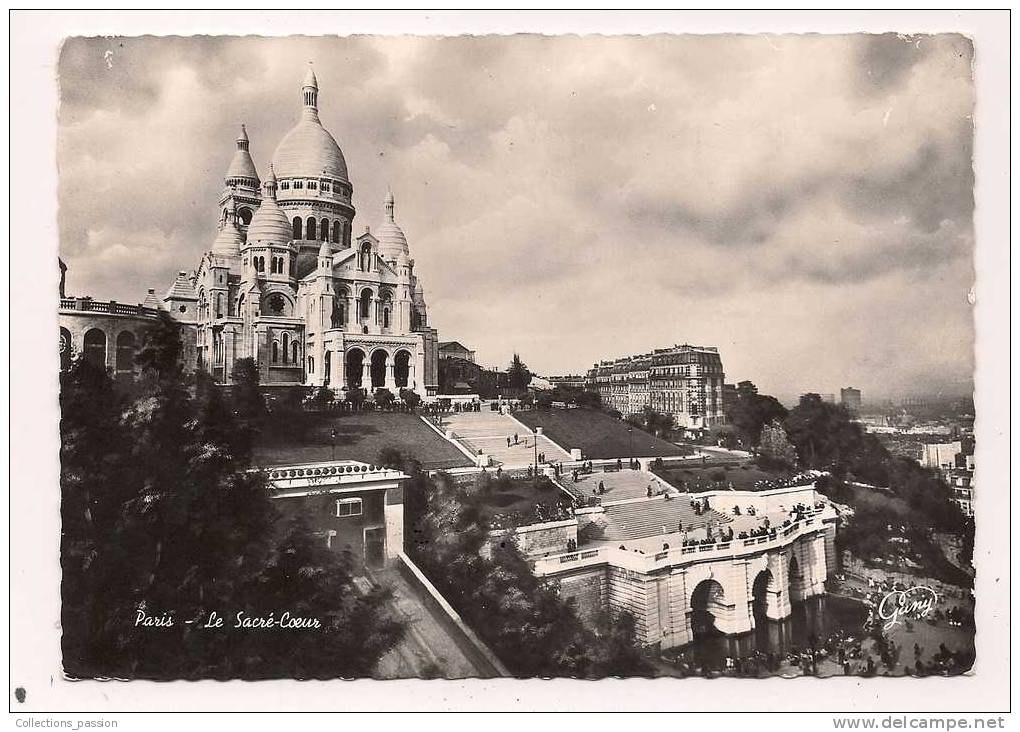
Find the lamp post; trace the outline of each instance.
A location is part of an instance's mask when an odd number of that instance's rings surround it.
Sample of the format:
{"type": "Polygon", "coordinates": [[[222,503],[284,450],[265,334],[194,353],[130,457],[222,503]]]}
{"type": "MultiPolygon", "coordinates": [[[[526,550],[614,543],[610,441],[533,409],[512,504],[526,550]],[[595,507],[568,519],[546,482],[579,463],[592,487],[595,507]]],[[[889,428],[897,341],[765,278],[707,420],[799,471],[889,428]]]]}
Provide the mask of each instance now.
{"type": "Polygon", "coordinates": [[[538,484],[538,460],[537,441],[538,431],[539,427],[536,425],[534,432],[534,467],[535,465],[534,474],[534,485],[537,490],[538,484]]]}
{"type": "Polygon", "coordinates": [[[630,457],[629,462],[629,468],[633,469],[633,454],[632,437],[633,427],[628,425],[629,452],[630,457]]]}
{"type": "Polygon", "coordinates": [[[336,432],[336,428],[331,428],[330,436],[331,438],[331,461],[335,461],[335,454],[336,432]]]}

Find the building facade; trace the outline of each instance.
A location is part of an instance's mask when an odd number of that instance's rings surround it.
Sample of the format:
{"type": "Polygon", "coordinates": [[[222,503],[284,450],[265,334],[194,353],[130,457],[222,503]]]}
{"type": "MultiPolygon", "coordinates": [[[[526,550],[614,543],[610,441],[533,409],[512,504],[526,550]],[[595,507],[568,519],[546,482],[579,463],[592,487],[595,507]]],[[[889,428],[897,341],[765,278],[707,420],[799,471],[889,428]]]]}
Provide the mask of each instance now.
{"type": "Polygon", "coordinates": [[[475,351],[469,349],[462,344],[456,341],[450,341],[446,342],[441,342],[437,345],[440,359],[449,358],[456,358],[471,362],[475,362],[475,351]]]}
{"type": "Polygon", "coordinates": [[[348,555],[356,567],[382,567],[394,560],[403,549],[404,518],[403,486],[408,476],[396,470],[354,461],[336,461],[332,462],[272,467],[264,471],[268,479],[271,498],[278,503],[284,515],[302,515],[307,518],[312,533],[330,549],[348,555]]]}
{"type": "Polygon", "coordinates": [[[840,404],[853,414],[859,413],[862,405],[862,395],[860,390],[853,387],[841,388],[840,395],[840,404]]]}
{"type": "MultiPolygon", "coordinates": [[[[226,383],[237,359],[253,358],[265,386],[323,386],[342,393],[359,388],[370,394],[379,388],[412,390],[425,397],[438,390],[438,336],[429,324],[422,282],[417,275],[404,232],[395,221],[395,199],[389,192],[383,204],[383,222],[374,233],[366,226],[362,234],[354,236],[353,187],[342,150],[318,118],[318,81],[310,67],[302,84],[299,122],[280,140],[263,180],[249,151],[248,131],[242,124],[220,198],[217,232],[195,270],[179,272],[160,303],[151,291],[145,307],[164,310],[182,325],[186,343],[194,344],[187,367],[207,370],[217,382],[226,383]]],[[[81,312],[81,306],[61,299],[61,325],[74,339],[75,329],[66,324],[63,315],[81,312]]],[[[81,341],[69,345],[87,351],[83,332],[81,341]]],[[[92,348],[99,353],[97,335],[92,348]]]]}
{"type": "Polygon", "coordinates": [[[599,394],[605,406],[618,410],[625,415],[640,412],[646,405],[660,412],[672,414],[678,427],[689,429],[705,429],[724,422],[723,391],[725,376],[718,348],[683,344],[638,355],[598,363],[587,373],[587,387],[599,394]]]}

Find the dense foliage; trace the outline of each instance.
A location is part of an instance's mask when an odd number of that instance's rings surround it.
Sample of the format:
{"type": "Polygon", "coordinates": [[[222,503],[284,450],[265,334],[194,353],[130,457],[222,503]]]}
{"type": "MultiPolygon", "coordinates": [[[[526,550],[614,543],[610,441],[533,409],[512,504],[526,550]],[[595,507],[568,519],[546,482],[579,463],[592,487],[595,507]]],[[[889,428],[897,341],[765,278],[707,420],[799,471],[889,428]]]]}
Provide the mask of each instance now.
{"type": "Polygon", "coordinates": [[[522,390],[527,388],[531,381],[532,375],[529,369],[522,361],[517,353],[514,353],[508,368],[507,375],[508,384],[511,389],[518,390],[522,390]]]}
{"type": "Polygon", "coordinates": [[[488,530],[475,494],[482,486],[462,486],[443,473],[433,481],[414,464],[402,463],[393,452],[381,457],[413,475],[406,492],[408,527],[406,538],[408,553],[464,618],[514,674],[522,677],[561,676],[584,678],[648,675],[653,671],[636,644],[633,618],[627,614],[603,613],[587,624],[583,623],[572,602],[563,600],[553,585],[535,576],[512,540],[492,546],[491,557],[482,556],[488,530]]]}
{"type": "Polygon", "coordinates": [[[131,398],[114,389],[108,374],[80,358],[61,377],[62,646],[65,672],[72,677],[173,678],[329,678],[370,675],[380,657],[399,640],[403,627],[384,614],[385,592],[358,593],[345,560],[311,535],[305,525],[282,521],[267,492],[262,474],[246,472],[252,440],[265,410],[253,364],[239,363],[229,397],[200,377],[194,386],[187,385],[179,367],[180,340],[175,326],[167,320],[151,329],[137,357],[148,387],[131,398]],[[293,617],[318,618],[321,628],[248,630],[234,627],[238,611],[250,616],[279,618],[288,610],[293,617]],[[213,612],[224,621],[221,627],[206,627],[213,612]]]}
{"type": "MultiPolygon", "coordinates": [[[[736,398],[724,406],[724,413],[728,424],[733,430],[739,445],[746,448],[758,445],[763,427],[777,420],[783,420],[788,412],[773,396],[759,394],[756,386],[751,381],[742,381],[737,384],[736,398]]],[[[738,445],[726,445],[732,447],[738,445]]]]}

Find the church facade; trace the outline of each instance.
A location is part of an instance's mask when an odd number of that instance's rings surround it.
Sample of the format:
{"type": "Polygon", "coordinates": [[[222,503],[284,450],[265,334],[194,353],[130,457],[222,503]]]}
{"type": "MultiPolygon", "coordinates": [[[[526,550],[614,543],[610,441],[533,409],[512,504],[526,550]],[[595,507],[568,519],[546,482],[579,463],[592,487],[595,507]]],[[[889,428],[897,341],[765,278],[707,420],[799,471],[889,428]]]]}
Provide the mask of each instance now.
{"type": "Polygon", "coordinates": [[[395,221],[395,199],[389,192],[383,204],[383,225],[354,236],[353,188],[342,151],[318,118],[318,81],[310,67],[302,85],[300,119],[280,142],[264,176],[260,176],[249,150],[248,130],[242,125],[220,197],[218,231],[195,271],[179,273],[163,299],[162,306],[183,325],[195,329],[195,365],[225,384],[237,359],[253,358],[264,386],[325,386],[342,395],[361,388],[368,395],[383,387],[396,394],[407,388],[426,398],[438,390],[438,334],[429,325],[422,284],[415,271],[405,234],[395,221]]]}

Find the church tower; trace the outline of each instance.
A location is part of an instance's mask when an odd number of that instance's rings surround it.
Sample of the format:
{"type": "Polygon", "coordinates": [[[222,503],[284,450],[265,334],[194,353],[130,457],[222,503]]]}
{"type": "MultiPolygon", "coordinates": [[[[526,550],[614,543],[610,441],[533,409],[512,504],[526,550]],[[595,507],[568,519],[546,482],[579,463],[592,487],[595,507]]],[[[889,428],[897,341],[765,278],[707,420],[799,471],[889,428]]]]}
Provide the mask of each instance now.
{"type": "Polygon", "coordinates": [[[224,227],[229,211],[233,211],[242,240],[247,237],[247,229],[261,200],[259,177],[249,150],[249,140],[245,125],[242,124],[236,140],[236,150],[224,180],[224,189],[220,199],[220,228],[224,227]]]}

